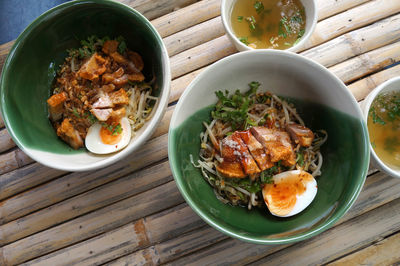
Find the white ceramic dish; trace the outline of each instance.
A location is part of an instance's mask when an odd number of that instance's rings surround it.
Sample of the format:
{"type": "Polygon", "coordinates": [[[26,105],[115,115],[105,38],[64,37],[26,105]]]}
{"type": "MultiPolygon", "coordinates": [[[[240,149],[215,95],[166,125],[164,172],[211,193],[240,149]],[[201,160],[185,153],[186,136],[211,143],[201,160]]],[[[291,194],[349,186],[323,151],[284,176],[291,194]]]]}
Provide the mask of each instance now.
{"type": "Polygon", "coordinates": [[[248,242],[260,244],[282,244],[306,239],[327,229],[349,209],[356,199],[364,183],[369,164],[369,143],[367,130],[360,107],[343,82],[321,65],[302,56],[291,52],[270,49],[246,51],[229,56],[211,65],[193,80],[180,98],[172,117],[169,130],[168,149],[169,162],[177,185],[188,204],[208,223],[224,233],[248,242]],[[264,210],[250,210],[221,203],[215,196],[212,188],[202,176],[200,171],[190,163],[190,154],[195,162],[199,159],[200,141],[199,135],[204,129],[201,121],[211,121],[210,113],[217,100],[215,92],[228,90],[231,94],[238,89],[242,92],[249,90],[248,84],[253,81],[261,82],[259,92],[269,91],[290,99],[307,126],[313,130],[325,129],[328,133],[328,139],[321,149],[323,155],[322,174],[317,180],[318,192],[312,205],[302,213],[285,220],[272,217],[264,210]]]}
{"type": "MultiPolygon", "coordinates": [[[[314,30],[318,20],[317,15],[317,8],[315,0],[299,0],[303,5],[305,9],[306,19],[306,24],[305,33],[299,42],[290,48],[286,49],[286,51],[296,52],[300,50],[311,36],[314,30]]],[[[221,16],[224,28],[228,36],[231,41],[235,46],[238,51],[254,50],[254,49],[246,45],[239,40],[234,33],[232,29],[231,22],[231,15],[234,4],[237,0],[222,0],[221,7],[221,16]]]]}
{"type": "MultiPolygon", "coordinates": [[[[398,91],[400,90],[400,77],[395,77],[383,83],[373,90],[366,98],[361,105],[364,115],[365,122],[368,120],[368,115],[371,105],[376,97],[380,94],[385,92],[398,91]]],[[[371,157],[372,157],[371,161],[374,166],[381,170],[385,172],[389,175],[400,179],[400,169],[395,169],[397,168],[390,167],[386,164],[378,157],[371,144],[370,143],[371,157]]]]}

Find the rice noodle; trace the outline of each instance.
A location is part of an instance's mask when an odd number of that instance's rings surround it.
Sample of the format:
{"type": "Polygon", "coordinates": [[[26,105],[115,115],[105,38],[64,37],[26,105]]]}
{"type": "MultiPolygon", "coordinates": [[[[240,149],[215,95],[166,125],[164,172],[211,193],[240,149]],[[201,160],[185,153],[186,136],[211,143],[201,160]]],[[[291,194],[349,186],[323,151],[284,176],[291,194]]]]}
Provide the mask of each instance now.
{"type": "MultiPolygon", "coordinates": [[[[201,146],[200,159],[195,165],[191,155],[191,161],[194,166],[201,169],[203,176],[214,189],[216,196],[221,202],[246,207],[250,210],[254,206],[259,206],[263,202],[263,198],[261,190],[262,186],[260,174],[257,174],[239,179],[224,177],[217,170],[217,166],[223,162],[222,154],[222,139],[233,132],[231,124],[221,120],[213,119],[209,124],[203,122],[205,129],[200,135],[201,146]],[[257,192],[254,192],[254,188],[259,186],[257,192]]],[[[287,123],[295,122],[304,126],[304,122],[294,109],[286,102],[275,95],[273,95],[265,100],[265,103],[260,103],[256,101],[255,94],[252,103],[248,108],[247,113],[247,117],[258,125],[266,125],[270,122],[273,123],[268,125],[283,131],[287,123]]],[[[278,168],[280,172],[296,169],[306,171],[315,176],[321,175],[321,169],[323,161],[319,148],[327,139],[327,132],[322,130],[320,132],[323,136],[315,133],[315,138],[310,147],[302,147],[298,144],[293,147],[294,152],[297,154],[296,163],[289,167],[283,169],[278,168]]],[[[252,126],[246,121],[243,127],[252,126]]],[[[236,110],[227,106],[227,110],[236,110]]],[[[242,127],[235,130],[245,130],[242,127]]],[[[277,166],[276,162],[273,166],[277,166]]]]}

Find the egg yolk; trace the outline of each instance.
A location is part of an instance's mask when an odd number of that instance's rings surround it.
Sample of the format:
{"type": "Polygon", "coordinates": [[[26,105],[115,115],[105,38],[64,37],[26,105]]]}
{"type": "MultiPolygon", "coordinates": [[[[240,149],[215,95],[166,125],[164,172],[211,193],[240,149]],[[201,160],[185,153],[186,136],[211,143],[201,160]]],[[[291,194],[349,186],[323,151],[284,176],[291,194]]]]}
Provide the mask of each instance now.
{"type": "Polygon", "coordinates": [[[267,204],[270,211],[275,214],[281,216],[285,216],[289,214],[293,209],[296,203],[297,199],[297,195],[303,194],[306,190],[306,183],[312,179],[311,175],[307,173],[303,173],[299,175],[291,175],[277,183],[273,184],[268,184],[265,188],[264,199],[267,204]]]}
{"type": "Polygon", "coordinates": [[[117,143],[121,140],[122,136],[122,134],[121,133],[112,135],[114,134],[110,131],[110,130],[104,127],[101,127],[100,131],[100,135],[101,141],[105,144],[112,145],[117,143]]]}

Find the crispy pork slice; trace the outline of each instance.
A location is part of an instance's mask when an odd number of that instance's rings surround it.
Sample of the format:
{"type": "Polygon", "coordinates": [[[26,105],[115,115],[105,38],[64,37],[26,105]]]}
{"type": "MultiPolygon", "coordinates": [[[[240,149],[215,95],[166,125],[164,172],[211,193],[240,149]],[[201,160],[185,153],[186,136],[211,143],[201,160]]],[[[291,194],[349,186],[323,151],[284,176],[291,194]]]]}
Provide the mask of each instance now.
{"type": "Polygon", "coordinates": [[[245,145],[247,145],[247,147],[254,159],[257,163],[259,168],[263,171],[270,168],[274,165],[271,161],[269,157],[261,143],[257,141],[255,137],[251,134],[249,130],[245,131],[238,132],[245,145]]]}
{"type": "Polygon", "coordinates": [[[236,155],[240,161],[243,167],[245,173],[250,176],[261,172],[261,171],[257,165],[257,164],[250,153],[247,147],[241,138],[239,133],[237,132],[236,132],[231,135],[232,141],[236,141],[237,145],[235,145],[236,155]]]}
{"type": "Polygon", "coordinates": [[[108,93],[102,92],[104,91],[99,91],[97,100],[93,103],[91,107],[94,109],[110,108],[114,107],[114,105],[108,93]]]}
{"type": "Polygon", "coordinates": [[[127,53],[129,59],[135,66],[138,71],[142,71],[144,66],[144,64],[142,58],[138,53],[131,51],[128,50],[127,53]]]}
{"type": "Polygon", "coordinates": [[[57,135],[71,146],[72,148],[77,149],[81,147],[83,147],[83,143],[82,139],[79,134],[79,133],[70,122],[70,119],[66,118],[57,129],[57,135]]]}
{"type": "Polygon", "coordinates": [[[136,73],[128,74],[127,76],[128,80],[132,81],[133,82],[140,82],[144,81],[145,78],[144,75],[140,72],[136,73]]]}
{"type": "Polygon", "coordinates": [[[90,112],[100,121],[107,121],[111,115],[113,110],[112,108],[109,108],[105,109],[91,109],[90,112]]]}
{"type": "Polygon", "coordinates": [[[49,108],[49,112],[50,118],[53,122],[61,119],[62,117],[63,112],[64,108],[64,102],[65,102],[67,98],[67,94],[64,92],[60,92],[62,93],[55,94],[50,97],[47,101],[49,108]]]}
{"type": "Polygon", "coordinates": [[[121,67],[114,72],[112,73],[107,73],[103,74],[102,79],[103,82],[108,84],[109,83],[113,83],[114,80],[120,78],[124,73],[124,71],[122,67],[121,67]]]}
{"type": "Polygon", "coordinates": [[[82,65],[78,72],[78,75],[82,78],[90,80],[92,80],[96,79],[102,74],[106,71],[106,63],[107,61],[102,57],[96,53],[95,53],[82,65]]]}
{"type": "Polygon", "coordinates": [[[271,158],[271,162],[276,163],[274,162],[282,161],[283,165],[287,166],[291,166],[295,164],[295,154],[291,143],[290,138],[287,132],[276,129],[271,129],[264,127],[254,127],[249,130],[254,136],[264,147],[271,158]]]}
{"type": "Polygon", "coordinates": [[[109,54],[117,51],[118,46],[119,44],[119,42],[115,40],[107,40],[106,42],[105,40],[102,50],[105,54],[109,54]]]}
{"type": "Polygon", "coordinates": [[[111,114],[110,119],[114,120],[115,121],[119,121],[122,117],[126,116],[126,109],[125,107],[122,107],[118,108],[114,108],[114,109],[111,114]]]}
{"type": "Polygon", "coordinates": [[[110,98],[112,103],[116,106],[117,105],[125,105],[129,103],[129,98],[125,90],[121,88],[121,89],[110,94],[110,98]]]}
{"type": "Polygon", "coordinates": [[[310,147],[314,138],[314,135],[312,131],[306,127],[298,124],[293,123],[286,125],[286,130],[289,134],[293,142],[303,147],[310,147]]]}
{"type": "Polygon", "coordinates": [[[223,162],[217,165],[216,168],[221,174],[227,177],[234,178],[242,178],[246,176],[241,163],[238,159],[237,152],[235,146],[238,145],[236,141],[232,140],[232,136],[227,137],[221,141],[221,146],[222,148],[221,153],[223,160],[223,162]]]}

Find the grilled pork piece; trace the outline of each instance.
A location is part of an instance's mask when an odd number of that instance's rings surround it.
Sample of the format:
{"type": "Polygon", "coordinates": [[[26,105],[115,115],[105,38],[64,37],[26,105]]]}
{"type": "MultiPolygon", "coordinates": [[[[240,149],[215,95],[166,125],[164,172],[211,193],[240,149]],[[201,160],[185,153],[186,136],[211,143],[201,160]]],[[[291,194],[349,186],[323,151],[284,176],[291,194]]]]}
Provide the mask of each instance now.
{"type": "Polygon", "coordinates": [[[106,93],[102,91],[100,91],[97,97],[98,97],[96,101],[93,103],[91,107],[95,109],[107,108],[111,108],[115,106],[114,105],[108,93],[106,93]]]}
{"type": "Polygon", "coordinates": [[[77,149],[81,147],[83,147],[83,143],[82,138],[81,138],[79,133],[70,122],[70,119],[66,118],[57,129],[57,135],[71,146],[72,148],[77,149]]]}
{"type": "Polygon", "coordinates": [[[222,154],[223,162],[217,166],[217,170],[224,175],[228,177],[232,177],[241,178],[249,175],[251,176],[257,173],[260,173],[261,171],[254,160],[252,156],[249,152],[246,146],[242,140],[239,133],[236,132],[222,140],[221,147],[222,145],[222,154]]]}
{"type": "Polygon", "coordinates": [[[64,109],[64,102],[65,102],[67,98],[67,94],[64,92],[60,92],[62,93],[55,94],[50,97],[47,101],[47,102],[49,106],[49,112],[50,118],[53,122],[61,119],[64,109]]]}
{"type": "Polygon", "coordinates": [[[109,54],[117,51],[119,43],[118,41],[114,40],[107,40],[106,42],[105,40],[102,50],[105,54],[109,54]]]}
{"type": "Polygon", "coordinates": [[[124,71],[122,67],[119,68],[119,69],[112,73],[107,73],[103,74],[102,79],[103,82],[106,83],[113,83],[114,80],[120,78],[124,73],[124,71]]]}
{"type": "Polygon", "coordinates": [[[298,124],[293,123],[286,125],[286,130],[290,135],[290,136],[294,143],[299,144],[303,147],[310,147],[314,138],[314,135],[312,131],[306,127],[298,124]]]}
{"type": "Polygon", "coordinates": [[[239,144],[231,138],[233,136],[229,136],[227,137],[221,141],[221,144],[222,148],[221,153],[223,160],[223,162],[217,165],[216,168],[221,174],[227,177],[236,178],[242,178],[246,176],[242,167],[242,165],[238,159],[236,148],[235,147],[239,144]]]}
{"type": "Polygon", "coordinates": [[[142,71],[144,67],[144,64],[142,58],[138,53],[131,51],[128,50],[127,53],[129,60],[133,63],[135,67],[138,71],[142,71]]]}
{"type": "Polygon", "coordinates": [[[254,127],[249,129],[256,139],[263,145],[270,157],[273,163],[277,162],[281,160],[284,166],[291,166],[295,164],[295,154],[292,146],[290,140],[290,138],[287,132],[275,129],[271,129],[263,127],[254,127]]]}
{"type": "Polygon", "coordinates": [[[129,103],[129,98],[125,90],[121,88],[121,89],[117,91],[110,94],[110,99],[114,106],[117,105],[125,105],[129,103]]]}
{"type": "Polygon", "coordinates": [[[78,75],[82,78],[87,79],[92,81],[96,79],[102,74],[106,71],[106,65],[107,61],[102,57],[96,53],[95,53],[82,65],[78,72],[78,75]]]}
{"type": "Polygon", "coordinates": [[[274,165],[271,161],[264,148],[263,147],[250,132],[249,130],[245,131],[238,132],[245,145],[247,145],[247,147],[254,159],[257,163],[260,169],[263,171],[267,169],[272,167],[274,165]]]}
{"type": "Polygon", "coordinates": [[[237,132],[236,132],[232,134],[232,141],[234,141],[238,144],[235,147],[236,152],[235,153],[238,159],[241,163],[243,168],[246,175],[253,175],[261,172],[255,161],[250,153],[247,148],[247,147],[241,138],[239,133],[237,132]]]}
{"type": "Polygon", "coordinates": [[[112,108],[108,108],[106,109],[91,109],[90,112],[100,121],[107,121],[111,115],[111,114],[113,110],[112,108]]]}

